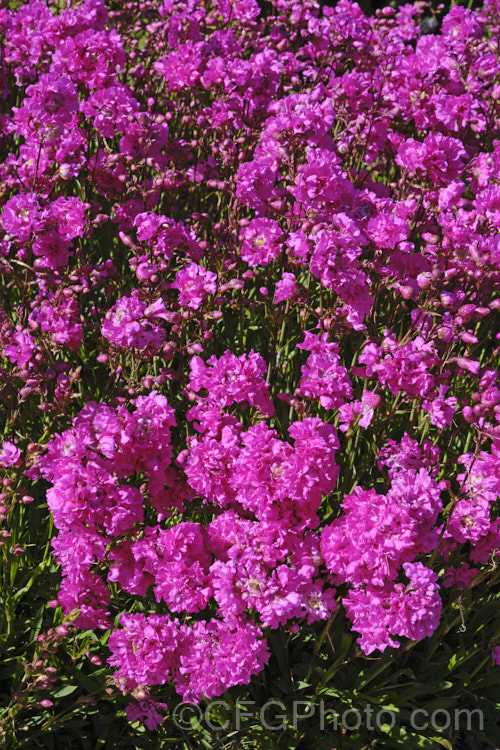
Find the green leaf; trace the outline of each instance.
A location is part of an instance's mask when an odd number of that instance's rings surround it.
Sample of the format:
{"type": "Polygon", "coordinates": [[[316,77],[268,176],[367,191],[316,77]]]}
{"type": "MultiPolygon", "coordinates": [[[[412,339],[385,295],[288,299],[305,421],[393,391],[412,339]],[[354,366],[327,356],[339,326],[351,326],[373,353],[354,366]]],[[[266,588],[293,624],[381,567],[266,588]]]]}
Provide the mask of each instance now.
{"type": "Polygon", "coordinates": [[[50,694],[58,699],[59,698],[69,695],[76,691],[78,689],[78,685],[65,685],[64,687],[60,688],[50,694]]]}

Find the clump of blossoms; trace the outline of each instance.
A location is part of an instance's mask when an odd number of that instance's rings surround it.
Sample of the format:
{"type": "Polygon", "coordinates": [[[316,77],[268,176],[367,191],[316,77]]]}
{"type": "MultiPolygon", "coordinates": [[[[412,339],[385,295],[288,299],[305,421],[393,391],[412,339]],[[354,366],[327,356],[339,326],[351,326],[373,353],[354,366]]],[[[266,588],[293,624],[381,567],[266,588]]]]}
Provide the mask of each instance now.
{"type": "Polygon", "coordinates": [[[162,721],[161,688],[196,703],[252,681],[272,656],[266,637],[277,627],[297,634],[342,612],[364,655],[432,636],[456,598],[496,571],[500,546],[500,405],[498,312],[500,308],[500,109],[498,92],[500,13],[492,0],[476,11],[454,5],[435,34],[422,32],[435,15],[429,2],[386,9],[369,18],[350,0],[322,9],[312,1],[271,0],[272,24],[253,0],[126,3],[108,12],[102,0],[70,1],[61,11],[41,0],[0,11],[0,123],[1,129],[0,272],[5,293],[0,310],[0,388],[9,410],[0,455],[6,475],[0,508],[2,525],[24,493],[22,482],[44,479],[55,530],[51,548],[63,574],[57,603],[78,628],[110,630],[109,660],[117,687],[132,698],[127,714],[153,728],[162,721]]]}

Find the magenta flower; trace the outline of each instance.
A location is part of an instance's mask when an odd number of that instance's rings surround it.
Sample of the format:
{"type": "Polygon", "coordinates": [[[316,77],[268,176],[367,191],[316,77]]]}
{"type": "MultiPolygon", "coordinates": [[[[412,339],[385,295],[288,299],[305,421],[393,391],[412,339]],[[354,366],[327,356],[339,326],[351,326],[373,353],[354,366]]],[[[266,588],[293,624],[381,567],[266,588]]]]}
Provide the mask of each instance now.
{"type": "Polygon", "coordinates": [[[285,236],[277,222],[271,219],[258,218],[250,221],[248,225],[241,231],[240,236],[242,242],[241,247],[241,258],[251,266],[268,265],[271,261],[279,256],[282,250],[285,236]]]}
{"type": "Polygon", "coordinates": [[[4,204],[3,211],[1,218],[3,227],[7,233],[21,243],[27,242],[30,239],[32,232],[36,232],[41,226],[40,206],[36,195],[32,193],[22,193],[12,197],[4,204]]]}
{"type": "Polygon", "coordinates": [[[0,449],[0,465],[4,467],[8,467],[16,464],[19,460],[21,453],[21,451],[11,442],[7,440],[3,442],[3,443],[0,449]]]}
{"type": "Polygon", "coordinates": [[[140,350],[146,349],[154,351],[159,349],[165,338],[165,333],[163,329],[158,323],[154,322],[154,318],[162,316],[163,306],[159,316],[154,310],[152,315],[148,316],[148,304],[136,297],[121,297],[108,312],[102,324],[102,335],[115,345],[122,348],[136,348],[140,350]]]}
{"type": "Polygon", "coordinates": [[[217,286],[217,274],[214,273],[195,263],[192,263],[187,266],[176,273],[175,281],[170,287],[179,290],[179,303],[181,306],[188,307],[195,310],[200,308],[208,296],[215,294],[217,286]]]}
{"type": "Polygon", "coordinates": [[[281,279],[276,283],[276,287],[274,295],[274,301],[276,304],[290,299],[299,293],[299,289],[296,281],[295,274],[284,272],[281,279]]]}

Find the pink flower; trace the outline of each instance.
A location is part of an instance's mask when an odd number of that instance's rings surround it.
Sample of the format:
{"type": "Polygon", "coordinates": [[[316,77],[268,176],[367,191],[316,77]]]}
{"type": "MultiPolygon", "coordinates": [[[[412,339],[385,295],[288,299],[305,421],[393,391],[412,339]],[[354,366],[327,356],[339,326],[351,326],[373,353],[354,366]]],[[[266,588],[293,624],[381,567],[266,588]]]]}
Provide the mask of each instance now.
{"type": "Polygon", "coordinates": [[[3,443],[0,449],[0,466],[7,467],[11,466],[17,463],[21,455],[21,451],[10,441],[6,440],[3,443]]]}
{"type": "Polygon", "coordinates": [[[126,707],[126,713],[129,721],[133,722],[138,721],[145,726],[148,730],[153,731],[157,729],[160,724],[164,721],[164,715],[168,708],[167,704],[155,701],[150,697],[139,700],[130,702],[126,707]]]}
{"type": "Polygon", "coordinates": [[[435,398],[426,400],[422,403],[422,407],[430,416],[431,424],[443,429],[450,424],[456,411],[457,400],[455,397],[443,398],[449,388],[448,386],[439,386],[438,390],[438,394],[435,398]]]}
{"type": "Polygon", "coordinates": [[[409,235],[409,222],[395,215],[386,213],[380,213],[375,217],[371,218],[368,223],[367,234],[379,247],[383,248],[394,249],[397,244],[407,239],[409,235]]]}
{"type": "MultiPolygon", "coordinates": [[[[123,296],[108,311],[102,325],[102,335],[115,345],[122,348],[135,348],[141,350],[146,349],[157,351],[161,346],[165,338],[165,331],[148,317],[148,306],[146,302],[136,297],[129,297],[123,296]]],[[[159,316],[154,314],[150,317],[163,317],[163,306],[159,316]]]]}
{"type": "Polygon", "coordinates": [[[263,162],[254,161],[243,163],[239,168],[236,177],[237,188],[236,189],[236,195],[243,204],[263,212],[274,193],[275,174],[269,166],[263,162]]]}
{"type": "Polygon", "coordinates": [[[217,274],[214,273],[195,263],[191,263],[186,267],[178,271],[175,277],[175,281],[170,287],[179,290],[179,304],[195,310],[200,308],[204,301],[211,295],[215,294],[217,286],[217,274]]]}
{"type": "Polygon", "coordinates": [[[346,398],[352,398],[352,386],[345,367],[341,365],[336,344],[327,342],[327,334],[315,335],[309,332],[305,332],[305,341],[296,347],[311,351],[302,370],[302,375],[299,387],[296,390],[296,395],[308,399],[318,399],[321,406],[327,409],[334,409],[340,407],[346,398]]]}
{"type": "Polygon", "coordinates": [[[32,232],[36,232],[41,226],[41,211],[37,196],[32,193],[21,193],[10,198],[4,205],[1,219],[5,231],[19,242],[22,243],[26,242],[30,239],[32,232]]]}
{"type": "Polygon", "coordinates": [[[299,289],[297,285],[295,275],[292,273],[284,272],[281,279],[277,282],[274,297],[274,303],[277,304],[280,302],[288,300],[299,293],[299,289]]]}
{"type": "Polygon", "coordinates": [[[27,366],[31,367],[34,363],[33,360],[36,349],[35,341],[31,335],[27,332],[20,331],[13,334],[12,339],[12,343],[5,346],[4,353],[11,361],[17,364],[18,368],[22,369],[27,366]]]}
{"type": "Polygon", "coordinates": [[[209,358],[206,365],[199,356],[195,356],[191,359],[190,388],[196,392],[207,390],[207,402],[224,407],[236,403],[248,402],[252,406],[257,407],[265,414],[274,414],[274,408],[269,395],[269,386],[265,381],[267,367],[261,355],[252,351],[237,357],[228,350],[219,358],[213,356],[209,358]]]}
{"type": "Polygon", "coordinates": [[[279,256],[283,248],[284,240],[284,234],[275,220],[262,218],[258,218],[250,221],[248,225],[240,233],[240,237],[242,241],[241,250],[241,258],[251,266],[268,265],[271,261],[279,256]]]}
{"type": "Polygon", "coordinates": [[[115,673],[115,681],[125,692],[141,686],[161,685],[170,679],[177,670],[180,654],[178,649],[180,633],[178,620],[165,615],[126,614],[120,617],[120,628],[112,631],[109,641],[111,655],[108,660],[109,665],[120,667],[115,673]]]}
{"type": "Polygon", "coordinates": [[[179,654],[179,667],[175,677],[176,688],[185,702],[199,703],[203,697],[209,699],[235,685],[248,684],[252,676],[260,672],[270,655],[269,649],[257,625],[234,619],[226,621],[212,620],[195,622],[192,628],[186,625],[181,626],[182,640],[182,649],[179,654]]]}
{"type": "Polygon", "coordinates": [[[348,615],[353,622],[353,628],[361,634],[357,641],[366,655],[376,650],[384,651],[386,647],[396,647],[400,644],[391,635],[401,636],[416,640],[431,636],[438,625],[442,606],[439,594],[436,574],[421,563],[408,563],[403,566],[405,574],[409,579],[409,584],[398,583],[382,586],[376,586],[370,583],[362,587],[353,589],[343,601],[348,615]]]}
{"type": "Polygon", "coordinates": [[[86,101],[82,101],[79,108],[85,116],[92,119],[94,128],[103,136],[107,138],[113,138],[117,131],[124,132],[134,113],[139,109],[139,105],[126,86],[120,84],[95,91],[86,101]]]}

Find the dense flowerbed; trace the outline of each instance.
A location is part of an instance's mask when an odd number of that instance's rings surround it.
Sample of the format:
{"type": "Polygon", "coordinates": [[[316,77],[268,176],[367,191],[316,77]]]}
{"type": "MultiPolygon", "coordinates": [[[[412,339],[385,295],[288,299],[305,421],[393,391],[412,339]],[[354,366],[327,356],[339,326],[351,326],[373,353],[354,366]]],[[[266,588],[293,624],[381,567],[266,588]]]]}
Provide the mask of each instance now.
{"type": "MultiPolygon", "coordinates": [[[[62,574],[51,632],[37,636],[46,646],[79,631],[111,631],[104,652],[112,685],[129,698],[128,715],[155,729],[176,700],[198,703],[259,678],[273,654],[271,634],[286,632],[294,642],[316,633],[318,654],[337,615],[358,643],[351,646],[359,661],[430,638],[440,626],[464,628],[476,604],[492,607],[500,539],[500,390],[498,380],[500,284],[500,12],[492,0],[477,12],[454,6],[438,26],[430,3],[387,8],[369,19],[349,0],[321,9],[311,0],[274,0],[261,10],[255,0],[114,2],[107,10],[101,0],[61,5],[34,0],[0,10],[1,165],[0,268],[3,295],[0,317],[3,488],[1,506],[7,616],[16,589],[8,567],[28,552],[10,528],[46,498],[54,530],[50,548],[62,574]]],[[[478,630],[484,670],[500,660],[498,629],[478,630]]],[[[24,688],[49,692],[42,702],[48,710],[53,679],[41,659],[24,688]]]]}

